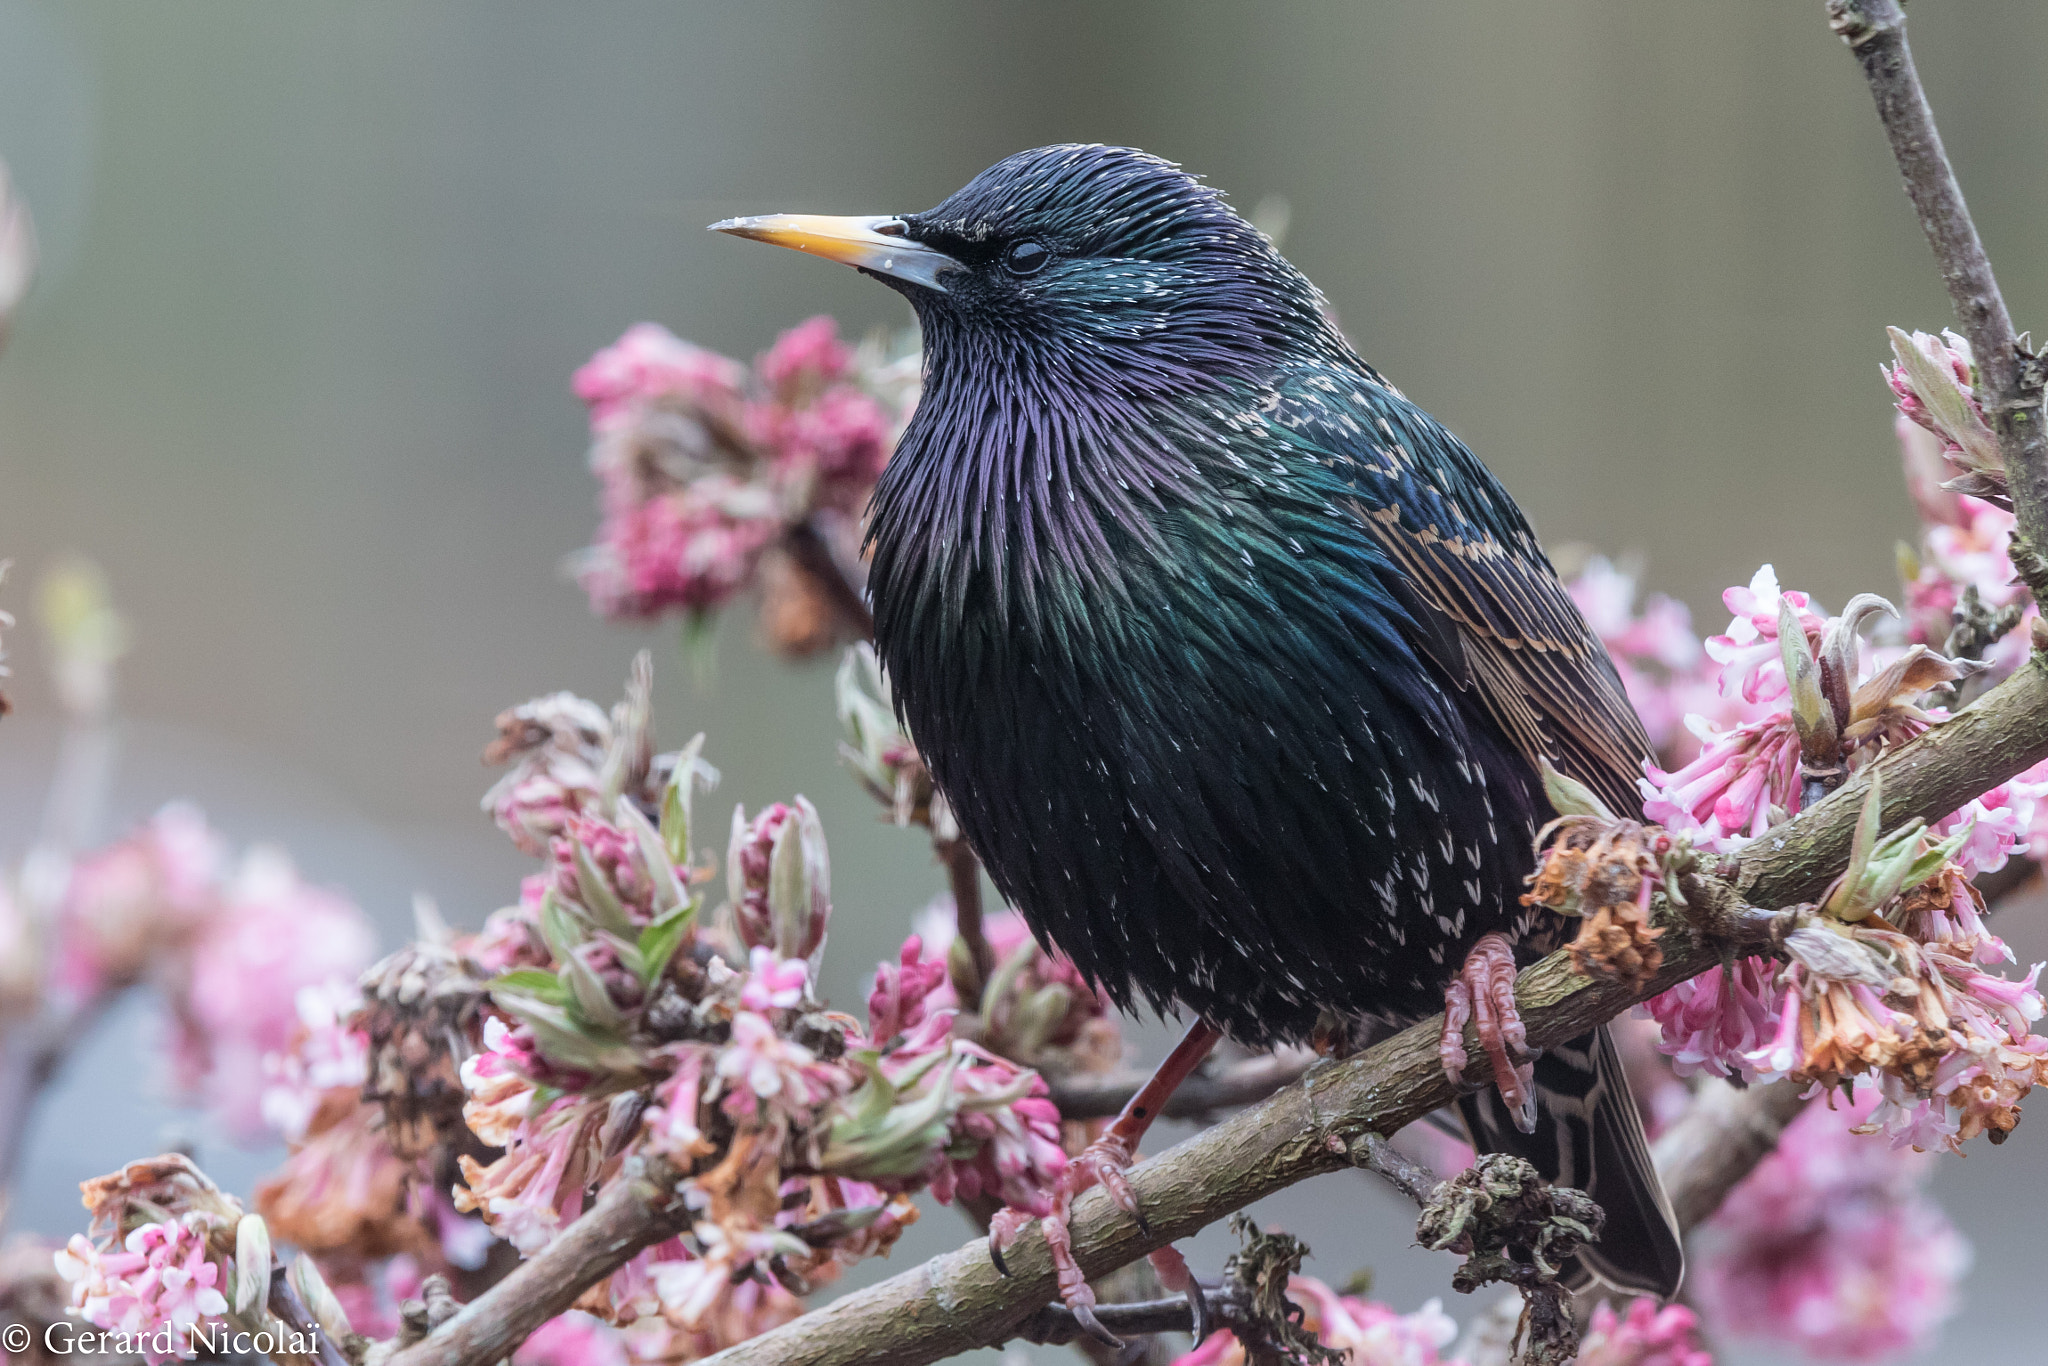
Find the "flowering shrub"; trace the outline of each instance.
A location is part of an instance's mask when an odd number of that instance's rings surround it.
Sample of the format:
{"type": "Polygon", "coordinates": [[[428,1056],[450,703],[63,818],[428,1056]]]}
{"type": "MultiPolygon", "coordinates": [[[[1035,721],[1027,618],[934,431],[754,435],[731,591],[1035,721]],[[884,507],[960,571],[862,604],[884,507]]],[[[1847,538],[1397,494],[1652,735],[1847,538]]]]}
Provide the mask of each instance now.
{"type": "MultiPolygon", "coordinates": [[[[1588,970],[1631,977],[1655,967],[1648,899],[1698,854],[1727,853],[1763,835],[1884,753],[1946,719],[1953,704],[2018,666],[2027,642],[2017,628],[2035,612],[2009,561],[2013,515],[1957,486],[2000,497],[1985,475],[1988,435],[1970,397],[1967,348],[1893,331],[1898,363],[1885,372],[1898,401],[1903,457],[1926,524],[1922,552],[1906,560],[1908,613],[1866,594],[1830,617],[1806,593],[1782,589],[1771,565],[1722,595],[1732,620],[1693,655],[1679,615],[1653,601],[1640,618],[1630,612],[1633,590],[1602,560],[1581,573],[1573,590],[1615,655],[1638,706],[1653,719],[1704,697],[1710,710],[1684,714],[1698,751],[1674,768],[1645,764],[1643,814],[1663,828],[1647,840],[1664,852],[1632,873],[1631,930],[1621,935],[1614,913],[1578,904],[1577,868],[1619,866],[1597,852],[1626,833],[1603,811],[1561,820],[1529,899],[1588,918],[1575,949],[1588,970]],[[1942,459],[1966,471],[1945,484],[1935,478],[1942,459]],[[1889,631],[1866,639],[1872,622],[1889,631]]],[[[2030,1031],[2044,1009],[2034,970],[2016,980],[1986,970],[2013,957],[1986,925],[1974,879],[2026,851],[2048,783],[2047,764],[1976,798],[1944,819],[1878,839],[1875,792],[1848,871],[1786,938],[1786,962],[1746,957],[1681,984],[1646,1004],[1677,1069],[1755,1080],[1787,1076],[1831,1086],[1851,1077],[1873,1075],[1886,1100],[1867,1121],[1911,1146],[1952,1148],[1980,1132],[2000,1141],[2018,1120],[2018,1100],[2048,1075],[2048,1044],[2030,1031]]]]}
{"type": "MultiPolygon", "coordinates": [[[[467,1298],[547,1249],[609,1192],[650,1175],[673,1190],[679,1226],[594,1285],[511,1354],[515,1366],[609,1366],[700,1358],[804,1313],[806,1295],[889,1248],[919,1215],[918,1199],[1044,1214],[1096,1123],[1064,1122],[1049,1082],[1119,1066],[1124,1043],[1104,995],[1005,908],[982,915],[973,862],[863,642],[859,517],[917,392],[912,362],[811,319],[747,367],[640,324],[578,372],[603,508],[597,543],[574,563],[594,608],[609,617],[701,619],[755,588],[770,645],[793,655],[852,640],[835,682],[845,763],[896,826],[923,827],[956,880],[876,973],[860,1019],[817,996],[833,905],[826,830],[804,796],[734,813],[722,858],[710,854],[696,812],[718,780],[701,735],[668,752],[653,741],[651,662],[639,657],[615,706],[555,693],[501,712],[485,759],[503,769],[481,804],[532,867],[507,905],[474,931],[452,930],[423,908],[418,938],[373,966],[366,922],[340,894],[308,885],[274,849],[236,856],[195,810],[176,804],[103,849],[39,854],[0,886],[0,1018],[85,1019],[117,991],[149,984],[167,1001],[173,1077],[235,1136],[281,1136],[290,1152],[245,1208],[179,1157],[136,1164],[87,1186],[92,1228],[44,1258],[72,1313],[106,1330],[163,1334],[150,1359],[190,1354],[195,1329],[322,1333],[353,1362],[424,1332],[452,1290],[467,1298]],[[303,1252],[274,1289],[272,1240],[303,1252]]],[[[1813,906],[1785,908],[1782,942],[1673,987],[1645,1005],[1668,1069],[1654,1109],[1665,1125],[1688,1103],[1683,1078],[1797,1079],[1854,1101],[1811,1108],[1731,1198],[1707,1236],[1698,1282],[1705,1321],[1820,1355],[1863,1360],[1922,1344],[1951,1306],[1968,1250],[1921,1190],[1927,1151],[2006,1134],[2048,1067],[2036,973],[2013,976],[1975,880],[2048,845],[2047,765],[1980,795],[1942,820],[1882,835],[1872,814],[1839,881],[1813,906]]],[[[2024,660],[2036,611],[2010,563],[2014,521],[1961,344],[1894,332],[1890,384],[1922,539],[1902,560],[1904,610],[1863,595],[1833,615],[1764,566],[1724,595],[1726,628],[1701,640],[1685,610],[1597,556],[1569,584],[1653,738],[1641,785],[1645,822],[1616,816],[1566,774],[1549,775],[1555,822],[1529,899],[1583,918],[1573,960],[1588,973],[1644,983],[1664,962],[1658,900],[1948,716],[2024,660]]],[[[1301,1326],[1355,1366],[1426,1366],[1447,1360],[1457,1329],[1434,1301],[1411,1314],[1283,1274],[1301,1326]]],[[[1590,1366],[1708,1366],[1693,1309],[1640,1301],[1596,1307],[1578,1359],[1590,1366]]],[[[73,584],[67,708],[104,715],[121,632],[90,581],[73,584]]],[[[1247,1349],[1226,1329],[1181,1356],[1182,1366],[1245,1361],[1247,1349]]]]}

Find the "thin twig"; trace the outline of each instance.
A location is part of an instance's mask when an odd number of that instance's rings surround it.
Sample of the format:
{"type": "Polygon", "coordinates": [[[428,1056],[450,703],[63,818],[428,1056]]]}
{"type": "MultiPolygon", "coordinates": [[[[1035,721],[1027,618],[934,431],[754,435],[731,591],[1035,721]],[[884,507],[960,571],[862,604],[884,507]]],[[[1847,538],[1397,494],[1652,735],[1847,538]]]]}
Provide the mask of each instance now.
{"type": "Polygon", "coordinates": [[[73,1048],[88,1037],[99,1019],[119,995],[119,991],[100,990],[69,1009],[49,1009],[0,1032],[0,1205],[4,1205],[6,1191],[11,1188],[26,1146],[31,1121],[45,1088],[54,1080],[73,1048]]]}
{"type": "Polygon", "coordinates": [[[1378,1175],[1419,1206],[1427,1205],[1440,1181],[1439,1177],[1425,1165],[1400,1152],[1387,1138],[1376,1132],[1370,1132],[1346,1148],[1346,1154],[1353,1165],[1378,1175]]]}
{"type": "Polygon", "coordinates": [[[864,588],[841,561],[826,534],[811,521],[807,520],[788,527],[783,542],[793,562],[823,590],[833,609],[843,617],[858,638],[872,641],[875,621],[864,588]]]}
{"type": "Polygon", "coordinates": [[[689,1223],[688,1211],[676,1205],[677,1172],[658,1160],[635,1160],[604,1190],[594,1205],[541,1252],[521,1265],[420,1342],[391,1355],[385,1366],[485,1366],[507,1356],[545,1321],[569,1308],[585,1289],[610,1275],[643,1249],[678,1233],[689,1223]]]}
{"type": "Polygon", "coordinates": [[[274,1263],[266,1302],[269,1311],[295,1334],[310,1335],[317,1347],[311,1359],[323,1366],[350,1366],[348,1359],[326,1332],[289,1279],[283,1263],[274,1263]]]}
{"type": "Polygon", "coordinates": [[[954,904],[957,934],[971,953],[977,980],[985,985],[993,976],[997,966],[993,949],[986,936],[982,904],[979,860],[965,838],[934,840],[935,851],[945,867],[954,904]]]}
{"type": "MultiPolygon", "coordinates": [[[[1259,1101],[1297,1080],[1317,1061],[1317,1055],[1308,1048],[1290,1047],[1229,1064],[1209,1073],[1198,1073],[1185,1080],[1160,1110],[1162,1119],[1202,1119],[1223,1111],[1259,1101]]],[[[1121,1070],[1107,1073],[1077,1074],[1047,1079],[1051,1097],[1064,1119],[1075,1120],[1116,1116],[1150,1078],[1150,1073],[1121,1070]]]]}
{"type": "Polygon", "coordinates": [[[2041,414],[2045,374],[2041,361],[2022,347],[1941,140],[1907,41],[1905,13],[1899,0],[1827,0],[1830,27],[1848,44],[1860,63],[1908,193],[1937,261],[1964,335],[1969,340],[1978,371],[1979,396],[1986,420],[1997,436],[2020,533],[2011,558],[2038,601],[2048,602],[2048,445],[2041,414]]]}

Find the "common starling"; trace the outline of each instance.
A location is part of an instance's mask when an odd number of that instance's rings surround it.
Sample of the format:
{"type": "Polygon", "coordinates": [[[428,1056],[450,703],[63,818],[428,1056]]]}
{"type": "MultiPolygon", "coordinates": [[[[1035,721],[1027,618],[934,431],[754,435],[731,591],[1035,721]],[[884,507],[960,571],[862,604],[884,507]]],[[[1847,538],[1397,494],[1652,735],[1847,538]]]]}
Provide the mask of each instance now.
{"type": "MultiPolygon", "coordinates": [[[[1611,1041],[1602,1029],[1534,1060],[1532,1108],[1513,1005],[1511,970],[1559,944],[1565,922],[1519,901],[1546,806],[1539,766],[1546,760],[1631,814],[1648,741],[1611,665],[1509,494],[1462,443],[1357,355],[1314,286],[1216,192],[1170,163],[1132,149],[1067,144],[1013,154],[925,213],[857,219],[780,215],[714,225],[854,265],[908,297],[923,329],[924,394],[874,494],[869,535],[876,644],[909,731],[1000,892],[1120,1004],[1191,1010],[1203,1020],[1175,1056],[1183,1075],[1222,1031],[1249,1045],[1307,1038],[1329,1019],[1409,1024],[1451,1003],[1446,1067],[1462,1066],[1460,1009],[1475,1014],[1503,1088],[1460,1101],[1477,1146],[1527,1156],[1549,1179],[1588,1190],[1608,1217],[1582,1268],[1621,1288],[1669,1296],[1682,1278],[1682,1250],[1611,1041]]],[[[1125,1115],[1086,1172],[1110,1177],[1151,1114],[1125,1115]]],[[[1085,1310],[1086,1290],[1067,1258],[1062,1289],[1085,1310]]]]}

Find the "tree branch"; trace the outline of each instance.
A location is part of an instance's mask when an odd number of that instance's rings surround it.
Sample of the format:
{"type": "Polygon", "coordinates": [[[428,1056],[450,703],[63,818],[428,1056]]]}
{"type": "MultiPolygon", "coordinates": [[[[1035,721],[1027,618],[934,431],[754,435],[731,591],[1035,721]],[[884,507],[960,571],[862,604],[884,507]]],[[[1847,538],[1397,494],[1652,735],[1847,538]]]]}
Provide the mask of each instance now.
{"type": "MultiPolygon", "coordinates": [[[[1308,1048],[1284,1048],[1189,1077],[1161,1109],[1161,1117],[1171,1119],[1201,1119],[1221,1111],[1257,1102],[1298,1079],[1317,1061],[1317,1055],[1308,1048]]],[[[1150,1078],[1149,1073],[1121,1070],[1109,1073],[1077,1074],[1048,1079],[1049,1092],[1063,1119],[1077,1120],[1115,1116],[1150,1078]]]]}
{"type": "Polygon", "coordinates": [[[2043,428],[2042,395],[2048,372],[2021,344],[1942,143],[1907,41],[1905,14],[1899,0],[1827,0],[1830,27],[1849,45],[1861,65],[1907,190],[1938,263],[1962,331],[1969,340],[1978,371],[1979,397],[1986,419],[1997,436],[2018,526],[2013,562],[2039,602],[2048,602],[2048,437],[2043,428]]]}
{"type": "Polygon", "coordinates": [[[1713,1215],[1729,1193],[1777,1144],[1782,1133],[1806,1106],[1804,1085],[1785,1080],[1742,1089],[1717,1081],[1701,1087],[1686,1114],[1653,1144],[1653,1156],[1682,1231],[1689,1231],[1713,1215]]]}
{"type": "MultiPolygon", "coordinates": [[[[1436,1054],[1440,1017],[1411,1028],[1348,1061],[1312,1069],[1301,1081],[1134,1169],[1130,1177],[1149,1223],[1143,1231],[1099,1191],[1075,1203],[1072,1233],[1079,1264],[1092,1277],[1124,1264],[1285,1186],[1352,1163],[1351,1153],[1454,1099],[1436,1054]]],[[[1054,1296],[1054,1278],[1041,1240],[1027,1236],[1006,1255],[1014,1274],[999,1278],[980,1241],[859,1292],[719,1354],[723,1366],[804,1361],[806,1366],[915,1365],[1006,1340],[1054,1296]]],[[[1915,817],[1938,819],[1963,801],[2048,757],[2048,668],[2037,657],[1960,717],[1876,764],[1886,772],[1885,828],[1915,817]]],[[[1666,934],[1667,960],[1658,975],[1638,991],[1575,976],[1564,954],[1554,955],[1521,974],[1516,992],[1531,1047],[1553,1047],[1720,961],[1720,947],[1680,932],[1666,934]]],[[[1863,779],[1848,785],[1737,856],[1734,880],[1750,901],[1775,907],[1815,899],[1841,864],[1860,810],[1863,779]]],[[[1470,1080],[1491,1079],[1477,1048],[1470,1080]]]]}

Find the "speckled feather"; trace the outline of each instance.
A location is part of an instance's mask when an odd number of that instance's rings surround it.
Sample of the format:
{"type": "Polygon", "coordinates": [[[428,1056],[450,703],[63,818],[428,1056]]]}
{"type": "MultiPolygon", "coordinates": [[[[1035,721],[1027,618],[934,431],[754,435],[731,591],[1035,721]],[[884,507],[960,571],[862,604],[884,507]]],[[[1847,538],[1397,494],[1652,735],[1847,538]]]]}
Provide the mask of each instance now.
{"type": "Polygon", "coordinates": [[[1463,953],[1486,931],[1545,932],[1518,905],[1540,799],[1533,773],[1540,752],[1626,805],[1644,741],[1612,672],[1510,497],[1457,440],[1380,378],[1331,326],[1315,289],[1208,189],[1148,157],[1098,148],[1054,148],[1013,158],[909,225],[912,235],[981,267],[975,285],[918,300],[930,365],[925,398],[877,493],[873,531],[877,640],[912,730],[1001,891],[1118,999],[1186,1004],[1248,1041],[1305,1036],[1324,1009],[1401,1019],[1432,1011],[1463,953]],[[1023,231],[1055,246],[1056,264],[1025,282],[1003,280],[993,252],[1023,231]]]}
{"type": "MultiPolygon", "coordinates": [[[[1212,191],[1163,161],[1123,149],[1064,145],[1011,156],[930,211],[905,217],[906,235],[962,262],[939,293],[877,275],[912,299],[923,328],[928,373],[923,398],[876,492],[870,533],[876,641],[907,725],[997,886],[1030,923],[1120,1001],[1191,1008],[1245,1042],[1304,1038],[1330,1015],[1405,1023],[1435,1011],[1466,952],[1488,931],[1507,933],[1526,957],[1555,944],[1563,925],[1518,903],[1544,806],[1536,762],[1546,756],[1622,810],[1636,809],[1634,779],[1648,744],[1608,659],[1562,587],[1520,509],[1466,447],[1356,356],[1311,284],[1212,191]],[[1025,240],[1048,250],[1030,274],[1010,271],[1005,253],[1025,240]]],[[[1617,1285],[1670,1294],[1683,1263],[1610,1042],[1599,1032],[1538,1062],[1539,1132],[1518,1136],[1489,1097],[1468,1098],[1466,1114],[1482,1147],[1522,1152],[1553,1177],[1589,1188],[1610,1212],[1609,1243],[1586,1259],[1617,1285]]]]}

